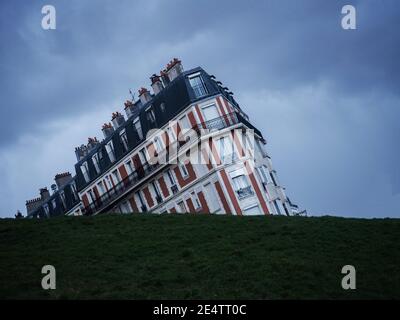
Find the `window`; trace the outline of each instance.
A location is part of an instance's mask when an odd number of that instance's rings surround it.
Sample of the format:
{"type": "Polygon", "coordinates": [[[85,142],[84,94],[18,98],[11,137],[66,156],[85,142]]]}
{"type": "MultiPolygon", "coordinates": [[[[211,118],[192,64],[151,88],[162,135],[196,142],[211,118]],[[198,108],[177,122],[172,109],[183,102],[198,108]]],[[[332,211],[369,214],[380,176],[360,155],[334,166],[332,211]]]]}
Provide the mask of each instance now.
{"type": "Polygon", "coordinates": [[[92,159],[95,169],[98,175],[100,172],[100,168],[99,157],[98,153],[95,153],[92,158],[92,159]]]}
{"type": "Polygon", "coordinates": [[[156,199],[158,203],[162,202],[162,199],[161,194],[158,187],[157,183],[154,181],[152,182],[151,183],[152,187],[156,196],[156,199]]]}
{"type": "Polygon", "coordinates": [[[260,166],[262,167],[257,167],[256,169],[261,180],[264,184],[266,184],[270,181],[269,177],[268,170],[265,166],[260,166]]]}
{"type": "Polygon", "coordinates": [[[134,128],[136,132],[137,133],[140,140],[144,139],[143,138],[143,134],[140,121],[139,117],[138,117],[133,121],[134,127],[134,128]]]}
{"type": "Polygon", "coordinates": [[[52,203],[51,201],[53,210],[55,210],[57,205],[56,203],[56,199],[52,199],[52,203]]]}
{"type": "Polygon", "coordinates": [[[128,140],[127,135],[125,129],[124,129],[122,130],[121,130],[119,134],[120,136],[121,141],[123,149],[123,152],[127,152],[129,148],[128,144],[128,140]]]}
{"type": "Polygon", "coordinates": [[[146,206],[145,205],[141,194],[140,191],[137,191],[135,194],[135,195],[137,202],[141,204],[141,210],[142,212],[147,210],[146,206]]]}
{"type": "Polygon", "coordinates": [[[249,185],[245,175],[241,174],[232,178],[233,186],[237,194],[239,199],[243,199],[253,195],[253,192],[250,185],[249,185]]]}
{"type": "Polygon", "coordinates": [[[188,176],[188,172],[185,165],[184,164],[180,164],[179,167],[183,177],[184,177],[188,176]]]}
{"type": "Polygon", "coordinates": [[[192,192],[191,195],[192,201],[196,210],[200,209],[201,208],[201,204],[197,195],[195,192],[192,192]]]}
{"type": "Polygon", "coordinates": [[[203,96],[207,94],[207,92],[203,81],[200,75],[201,74],[195,74],[191,76],[189,76],[189,81],[192,88],[194,92],[196,98],[202,97],[203,96]]]}
{"type": "Polygon", "coordinates": [[[139,152],[139,156],[142,164],[146,164],[148,162],[147,157],[146,151],[145,148],[142,148],[139,152]]]}
{"type": "Polygon", "coordinates": [[[113,172],[112,170],[112,176],[113,180],[117,181],[115,182],[118,183],[121,181],[120,177],[118,173],[118,170],[114,170],[113,172]]]}
{"type": "Polygon", "coordinates": [[[186,115],[185,115],[180,118],[179,119],[179,124],[182,130],[189,129],[191,128],[191,126],[186,115]]]}
{"type": "Polygon", "coordinates": [[[155,123],[156,119],[155,120],[155,115],[153,110],[150,106],[150,108],[146,110],[146,116],[147,120],[153,123],[155,123]]]}
{"type": "Polygon", "coordinates": [[[66,200],[64,191],[62,191],[64,190],[60,191],[60,197],[62,205],[64,210],[66,209],[66,200]]]}
{"type": "Polygon", "coordinates": [[[50,215],[49,208],[48,204],[44,204],[43,207],[44,211],[46,216],[49,217],[50,215]]]}
{"type": "Polygon", "coordinates": [[[77,190],[76,188],[76,184],[74,180],[71,184],[71,191],[75,200],[79,199],[78,198],[77,190]]]}
{"type": "Polygon", "coordinates": [[[168,168],[167,175],[171,186],[176,184],[175,179],[171,170],[169,169],[168,168]]]}
{"type": "Polygon", "coordinates": [[[88,163],[86,161],[80,166],[82,167],[80,167],[84,178],[86,182],[89,182],[90,180],[89,174],[88,163]]]}
{"type": "Polygon", "coordinates": [[[160,138],[159,137],[155,137],[154,141],[154,145],[157,152],[160,153],[163,149],[163,145],[160,138]]]}
{"type": "Polygon", "coordinates": [[[99,192],[99,193],[101,197],[106,191],[104,185],[102,181],[100,181],[97,185],[99,192]]]}
{"type": "Polygon", "coordinates": [[[243,215],[258,215],[262,214],[262,213],[259,206],[257,205],[255,205],[248,208],[245,208],[243,211],[243,215]]]}
{"type": "Polygon", "coordinates": [[[109,141],[106,145],[106,150],[108,155],[111,162],[114,162],[116,160],[115,156],[114,149],[112,141],[109,141]]]}
{"type": "Polygon", "coordinates": [[[131,175],[132,174],[134,170],[133,165],[131,160],[127,160],[129,161],[125,162],[125,166],[127,170],[128,175],[131,175]]]}
{"type": "Polygon", "coordinates": [[[178,207],[178,211],[179,213],[183,213],[187,212],[187,210],[183,201],[181,201],[177,203],[178,207]]]}
{"type": "Polygon", "coordinates": [[[89,191],[88,189],[88,194],[90,199],[92,203],[95,202],[96,199],[94,193],[92,189],[90,189],[89,191]]]}
{"type": "Polygon", "coordinates": [[[207,121],[219,118],[220,116],[220,115],[215,104],[213,104],[206,106],[202,107],[202,109],[205,121],[207,121]]]}
{"type": "Polygon", "coordinates": [[[233,159],[233,153],[234,155],[233,148],[233,141],[228,137],[223,137],[219,139],[219,153],[221,161],[221,163],[230,163],[233,159]]]}
{"type": "Polygon", "coordinates": [[[160,105],[160,108],[161,112],[165,112],[166,108],[165,104],[163,101],[160,105]]]}
{"type": "Polygon", "coordinates": [[[106,184],[107,185],[109,190],[113,188],[113,186],[112,182],[110,178],[110,176],[106,176],[105,178],[106,184]]]}

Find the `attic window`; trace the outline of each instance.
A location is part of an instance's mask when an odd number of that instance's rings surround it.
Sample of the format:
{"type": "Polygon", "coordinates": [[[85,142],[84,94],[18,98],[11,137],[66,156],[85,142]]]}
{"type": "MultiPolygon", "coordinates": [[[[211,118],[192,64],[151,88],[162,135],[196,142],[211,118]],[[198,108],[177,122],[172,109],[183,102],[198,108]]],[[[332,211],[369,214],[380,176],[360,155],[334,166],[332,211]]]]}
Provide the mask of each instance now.
{"type": "Polygon", "coordinates": [[[166,108],[165,103],[164,102],[160,104],[160,108],[161,112],[165,112],[166,108]]]}
{"type": "Polygon", "coordinates": [[[190,84],[194,92],[196,98],[202,97],[203,96],[207,94],[206,88],[200,73],[195,73],[197,74],[193,74],[188,77],[189,79],[190,84]]]}
{"type": "Polygon", "coordinates": [[[146,110],[146,116],[147,120],[154,123],[156,119],[155,120],[155,115],[153,110],[154,109],[150,108],[146,110]]]}

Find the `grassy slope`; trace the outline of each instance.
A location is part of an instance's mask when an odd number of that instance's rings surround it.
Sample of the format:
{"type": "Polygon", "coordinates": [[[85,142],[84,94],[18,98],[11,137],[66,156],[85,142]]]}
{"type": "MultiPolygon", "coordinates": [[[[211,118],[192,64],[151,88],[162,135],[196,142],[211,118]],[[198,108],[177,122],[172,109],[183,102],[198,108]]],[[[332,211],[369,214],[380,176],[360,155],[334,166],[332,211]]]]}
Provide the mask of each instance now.
{"type": "Polygon", "coordinates": [[[348,219],[328,217],[317,218],[283,217],[241,217],[194,215],[140,215],[118,216],[109,215],[100,217],[58,218],[42,221],[30,221],[0,220],[0,298],[153,298],[157,299],[224,298],[286,299],[291,298],[400,298],[400,220],[389,219],[377,220],[348,219]],[[46,264],[55,265],[57,272],[57,290],[41,290],[41,267],[46,264]],[[341,267],[347,264],[353,264],[357,270],[357,291],[341,289],[341,267]]]}

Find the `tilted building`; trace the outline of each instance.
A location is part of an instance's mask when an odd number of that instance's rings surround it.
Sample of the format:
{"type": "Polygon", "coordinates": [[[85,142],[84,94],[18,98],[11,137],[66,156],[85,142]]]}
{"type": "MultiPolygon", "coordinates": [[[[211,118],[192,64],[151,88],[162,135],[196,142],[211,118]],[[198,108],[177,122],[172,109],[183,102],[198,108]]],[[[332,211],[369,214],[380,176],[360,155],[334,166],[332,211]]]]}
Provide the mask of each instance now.
{"type": "Polygon", "coordinates": [[[57,190],[51,195],[27,201],[28,217],[49,217],[59,215],[94,215],[106,212],[205,213],[246,215],[267,214],[280,214],[289,215],[298,213],[297,206],[291,203],[279,181],[265,147],[266,142],[259,130],[255,128],[227,88],[200,67],[184,71],[180,60],[174,59],[159,74],[151,77],[152,94],[145,88],[139,89],[139,99],[125,102],[125,116],[119,112],[114,112],[110,123],[105,123],[102,128],[104,139],[90,138],[87,144],[76,148],[75,177],[67,173],[56,176],[57,190]]]}

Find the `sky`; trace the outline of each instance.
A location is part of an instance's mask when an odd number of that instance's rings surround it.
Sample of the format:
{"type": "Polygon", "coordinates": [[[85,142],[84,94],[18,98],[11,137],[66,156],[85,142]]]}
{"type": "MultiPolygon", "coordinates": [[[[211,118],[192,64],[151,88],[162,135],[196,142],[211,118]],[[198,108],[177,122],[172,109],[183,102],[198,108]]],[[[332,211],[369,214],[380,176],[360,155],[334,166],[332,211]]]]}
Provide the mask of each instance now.
{"type": "Polygon", "coordinates": [[[149,76],[160,71],[174,57],[180,58],[185,69],[201,66],[233,91],[236,100],[268,141],[267,148],[279,177],[289,197],[310,215],[332,215],[350,217],[400,217],[400,32],[400,2],[395,0],[299,1],[251,1],[124,0],[112,1],[99,0],[29,1],[0,1],[0,108],[2,113],[0,129],[0,217],[11,217],[19,210],[26,214],[25,201],[38,196],[39,188],[52,185],[55,174],[73,170],[76,160],[74,149],[92,136],[102,137],[101,125],[111,119],[112,111],[123,111],[123,102],[129,98],[129,89],[136,92],[142,86],[150,87],[149,76]],[[342,8],[347,3],[356,8],[356,30],[344,30],[341,25],[342,8]],[[49,4],[56,8],[56,30],[44,30],[41,25],[43,6],[49,4]]]}

